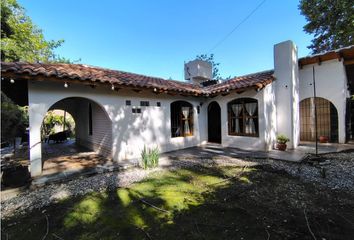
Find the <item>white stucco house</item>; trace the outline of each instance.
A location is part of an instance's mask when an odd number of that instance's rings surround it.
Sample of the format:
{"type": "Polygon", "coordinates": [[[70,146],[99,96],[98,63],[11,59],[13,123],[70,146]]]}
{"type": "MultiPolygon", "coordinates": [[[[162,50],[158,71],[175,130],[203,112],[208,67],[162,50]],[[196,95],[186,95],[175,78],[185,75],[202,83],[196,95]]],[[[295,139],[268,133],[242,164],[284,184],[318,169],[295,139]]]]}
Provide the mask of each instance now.
{"type": "Polygon", "coordinates": [[[79,64],[57,64],[1,63],[1,72],[4,83],[12,79],[19,84],[26,84],[26,93],[28,97],[30,128],[30,170],[32,176],[40,175],[42,170],[41,136],[40,131],[41,125],[47,111],[54,109],[65,110],[73,116],[76,124],[76,143],[85,146],[111,158],[115,161],[127,161],[138,158],[143,147],[157,147],[164,152],[215,142],[225,146],[245,149],[268,150],[273,149],[277,134],[283,134],[290,138],[288,148],[296,148],[300,141],[314,141],[314,106],[317,106],[317,116],[318,134],[327,136],[331,142],[345,143],[353,138],[353,102],[350,97],[353,93],[354,57],[354,46],[313,56],[298,59],[296,47],[290,40],[274,45],[274,70],[266,71],[233,78],[219,83],[210,79],[211,69],[207,64],[196,61],[188,63],[185,68],[187,82],[175,81],[79,64]],[[314,98],[314,79],[317,99],[314,98]]]}

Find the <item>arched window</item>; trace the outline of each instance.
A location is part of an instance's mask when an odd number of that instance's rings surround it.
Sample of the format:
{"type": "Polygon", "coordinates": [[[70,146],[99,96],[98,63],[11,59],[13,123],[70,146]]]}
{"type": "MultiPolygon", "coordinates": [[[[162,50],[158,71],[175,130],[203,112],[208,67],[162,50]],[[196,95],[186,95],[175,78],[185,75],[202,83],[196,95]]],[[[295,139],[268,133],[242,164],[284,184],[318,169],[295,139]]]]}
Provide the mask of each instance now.
{"type": "Polygon", "coordinates": [[[190,103],[183,101],[178,101],[171,103],[171,136],[173,137],[177,137],[192,136],[193,134],[193,107],[190,103]]]}
{"type": "Polygon", "coordinates": [[[256,99],[246,98],[241,98],[232,101],[228,103],[228,131],[229,135],[250,136],[255,137],[259,137],[258,110],[258,102],[256,99]]]}
{"type": "Polygon", "coordinates": [[[327,138],[329,142],[338,142],[338,115],[336,107],[328,100],[320,97],[315,98],[311,97],[305,99],[300,102],[300,141],[316,141],[316,126],[317,128],[317,137],[319,138],[322,136],[327,138]],[[315,118],[315,111],[318,114],[315,118]],[[314,109],[316,105],[316,110],[314,109]],[[317,125],[316,122],[316,118],[317,120],[317,125]]]}

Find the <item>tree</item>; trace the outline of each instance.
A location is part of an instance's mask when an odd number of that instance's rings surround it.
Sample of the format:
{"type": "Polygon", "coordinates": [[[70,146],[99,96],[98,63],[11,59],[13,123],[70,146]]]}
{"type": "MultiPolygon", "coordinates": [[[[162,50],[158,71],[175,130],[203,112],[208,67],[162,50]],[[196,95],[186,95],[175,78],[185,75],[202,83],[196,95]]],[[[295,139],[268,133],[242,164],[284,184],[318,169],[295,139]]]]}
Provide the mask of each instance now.
{"type": "Polygon", "coordinates": [[[208,62],[212,64],[212,72],[213,76],[212,76],[214,80],[218,80],[222,79],[220,75],[218,67],[221,64],[214,61],[214,54],[209,54],[211,55],[206,54],[196,55],[196,59],[201,60],[208,62]]]}
{"type": "Polygon", "coordinates": [[[22,107],[15,104],[1,91],[1,141],[11,141],[15,137],[21,137],[24,133],[28,124],[28,106],[22,107]]]}
{"type": "Polygon", "coordinates": [[[24,8],[18,4],[16,0],[1,0],[1,61],[16,61],[39,62],[70,62],[70,60],[59,56],[54,53],[54,49],[55,49],[63,44],[64,40],[54,41],[53,40],[49,41],[45,40],[42,30],[37,27],[26,14],[24,8]]]}
{"type": "Polygon", "coordinates": [[[63,125],[65,125],[65,129],[69,130],[72,137],[75,133],[74,130],[75,124],[74,120],[71,115],[67,113],[66,117],[64,120],[64,116],[56,113],[53,111],[48,111],[43,121],[41,128],[41,133],[42,139],[51,134],[55,133],[55,126],[57,126],[61,128],[59,129],[63,129],[63,125]]]}
{"type": "Polygon", "coordinates": [[[300,0],[299,8],[302,15],[304,15],[308,23],[304,27],[304,32],[315,35],[312,43],[308,48],[310,48],[314,54],[340,48],[354,44],[354,5],[353,0],[300,0]]]}

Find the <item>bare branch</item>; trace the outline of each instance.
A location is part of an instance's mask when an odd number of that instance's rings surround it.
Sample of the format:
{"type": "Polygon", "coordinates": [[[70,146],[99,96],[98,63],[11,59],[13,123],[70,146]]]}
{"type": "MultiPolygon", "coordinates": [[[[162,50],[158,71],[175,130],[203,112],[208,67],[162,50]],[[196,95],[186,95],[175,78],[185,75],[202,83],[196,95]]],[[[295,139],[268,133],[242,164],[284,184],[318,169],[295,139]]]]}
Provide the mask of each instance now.
{"type": "Polygon", "coordinates": [[[305,208],[304,210],[304,213],[307,225],[308,229],[314,240],[318,240],[317,239],[312,231],[310,226],[309,223],[306,212],[305,208]]]}
{"type": "Polygon", "coordinates": [[[63,240],[64,240],[64,239],[53,233],[52,236],[56,238],[56,239],[63,240]]]}
{"type": "Polygon", "coordinates": [[[137,228],[143,232],[147,237],[149,240],[153,240],[152,239],[148,232],[146,232],[143,228],[137,227],[137,228]]]}
{"type": "Polygon", "coordinates": [[[46,239],[47,236],[49,232],[49,220],[47,215],[45,214],[44,213],[46,220],[47,224],[46,228],[46,232],[42,239],[42,240],[46,239]]]}
{"type": "Polygon", "coordinates": [[[157,210],[168,213],[171,213],[169,211],[162,209],[146,201],[142,199],[140,199],[138,200],[145,204],[150,206],[157,210]]]}

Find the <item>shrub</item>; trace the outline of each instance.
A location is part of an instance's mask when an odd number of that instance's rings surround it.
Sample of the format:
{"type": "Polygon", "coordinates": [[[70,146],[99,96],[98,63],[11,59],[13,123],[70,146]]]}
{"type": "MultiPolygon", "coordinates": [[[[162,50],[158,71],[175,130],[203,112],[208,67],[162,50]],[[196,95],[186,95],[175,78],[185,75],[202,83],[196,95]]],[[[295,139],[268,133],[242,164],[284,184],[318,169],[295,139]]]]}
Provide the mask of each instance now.
{"type": "Polygon", "coordinates": [[[277,142],[281,144],[284,144],[288,142],[289,141],[291,140],[284,135],[281,134],[277,136],[277,142]]]}
{"type": "Polygon", "coordinates": [[[62,129],[64,124],[65,124],[65,129],[70,131],[70,138],[74,137],[75,133],[75,124],[74,120],[71,115],[67,111],[65,122],[64,120],[64,116],[59,113],[57,113],[53,111],[48,111],[43,121],[41,128],[41,135],[43,140],[47,136],[56,133],[55,131],[55,127],[57,126],[61,129],[62,129]]]}
{"type": "Polygon", "coordinates": [[[152,149],[150,148],[146,148],[146,147],[144,144],[144,148],[141,153],[141,167],[145,169],[157,167],[158,166],[159,158],[159,150],[157,147],[152,149]]]}
{"type": "Polygon", "coordinates": [[[28,106],[22,107],[16,104],[1,91],[1,141],[10,141],[16,137],[20,137],[24,134],[26,129],[28,126],[28,106]]]}

